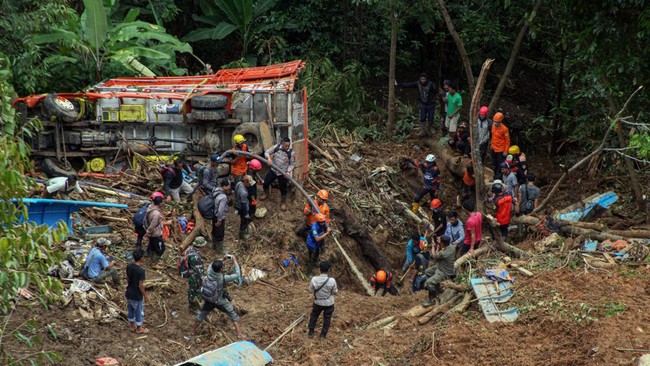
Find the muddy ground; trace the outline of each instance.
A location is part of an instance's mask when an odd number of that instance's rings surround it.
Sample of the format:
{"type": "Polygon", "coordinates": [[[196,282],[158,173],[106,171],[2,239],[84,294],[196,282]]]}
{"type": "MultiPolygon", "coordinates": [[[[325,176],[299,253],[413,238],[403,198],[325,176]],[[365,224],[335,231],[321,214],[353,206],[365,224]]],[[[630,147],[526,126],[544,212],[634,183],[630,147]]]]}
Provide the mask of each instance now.
{"type": "MultiPolygon", "coordinates": [[[[338,280],[340,292],[336,297],[336,310],[328,339],[322,342],[306,338],[306,321],[269,350],[276,364],[305,365],[421,365],[428,364],[463,365],[633,365],[642,352],[616,349],[650,349],[650,269],[648,265],[622,266],[609,270],[586,269],[580,260],[545,254],[551,259],[534,261],[530,266],[535,277],[516,276],[515,293],[509,304],[520,308],[520,318],[513,324],[488,324],[475,301],[461,314],[423,324],[400,314],[424,300],[425,293],[410,294],[408,283],[400,287],[400,296],[368,297],[356,280],[340,252],[331,241],[322,257],[334,263],[330,274],[338,280]],[[363,330],[364,325],[395,314],[398,320],[394,329],[363,330]]],[[[169,280],[169,287],[153,289],[145,306],[145,326],[151,330],[146,337],[129,332],[127,323],[119,319],[106,323],[82,318],[73,303],[63,308],[56,303],[47,311],[37,304],[19,306],[9,322],[10,327],[32,318],[40,324],[36,333],[43,337],[43,348],[59,352],[65,358],[61,365],[91,365],[99,357],[109,356],[118,359],[121,365],[171,365],[193,356],[225,345],[235,340],[232,324],[222,313],[213,312],[196,337],[190,335],[194,316],[187,309],[186,280],[177,276],[175,243],[170,240],[166,256],[167,269],[156,271],[146,266],[148,279],[169,280]],[[44,325],[56,323],[60,330],[55,341],[44,325]]],[[[279,211],[277,194],[262,204],[270,210],[265,218],[256,220],[252,238],[246,243],[230,240],[231,252],[237,254],[245,268],[267,269],[270,286],[259,281],[229,289],[239,309],[245,311],[241,319],[243,334],[261,348],[265,348],[293,321],[311,310],[312,297],[306,291],[309,276],[302,267],[285,267],[280,264],[287,256],[287,251],[296,254],[302,265],[307,257],[304,242],[292,232],[301,223],[304,201],[296,196],[286,213],[279,211]]],[[[400,145],[379,143],[358,150],[364,158],[361,163],[339,162],[336,175],[348,188],[327,183],[334,197],[330,205],[333,211],[343,208],[358,213],[380,249],[393,268],[399,268],[403,260],[406,238],[412,230],[397,210],[379,213],[373,208],[351,209],[352,202],[365,202],[361,192],[375,189],[359,181],[370,172],[383,164],[397,168],[397,158],[382,158],[394,151],[421,158],[425,152],[413,148],[415,141],[400,145]]],[[[374,271],[354,240],[341,233],[340,242],[368,278],[374,271]]],[[[501,253],[491,252],[458,273],[458,282],[498,262],[501,253]]],[[[457,193],[457,181],[443,170],[445,189],[443,199],[451,207],[457,193]]],[[[405,191],[392,198],[408,203],[414,182],[409,176],[396,173],[405,191]]],[[[101,287],[106,296],[125,310],[124,286],[119,289],[101,287]]],[[[572,202],[576,191],[561,191],[552,205],[557,208],[572,202]]],[[[132,247],[133,237],[126,236],[113,250],[118,258],[132,247]]],[[[227,221],[227,238],[236,238],[238,220],[231,211],[227,221]]],[[[580,195],[585,197],[602,189],[603,182],[589,181],[580,195]]],[[[544,194],[556,177],[539,173],[544,194]]],[[[516,244],[531,252],[533,237],[523,238],[516,244]]],[[[214,250],[203,248],[207,263],[217,258],[214,250]]],[[[542,161],[542,170],[552,172],[552,162],[542,161]]],[[[21,345],[13,338],[8,345],[19,350],[21,345]]],[[[125,263],[120,264],[124,278],[125,263]]],[[[316,188],[306,186],[311,193],[316,188]]],[[[342,222],[335,225],[340,231],[342,222]]]]}

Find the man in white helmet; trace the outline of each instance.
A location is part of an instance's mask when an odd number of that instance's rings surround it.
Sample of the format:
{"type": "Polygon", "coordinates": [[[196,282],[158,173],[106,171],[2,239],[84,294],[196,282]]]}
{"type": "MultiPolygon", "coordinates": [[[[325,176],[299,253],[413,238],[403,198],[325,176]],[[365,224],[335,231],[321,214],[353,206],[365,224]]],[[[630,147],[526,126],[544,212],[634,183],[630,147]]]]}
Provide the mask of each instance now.
{"type": "Polygon", "coordinates": [[[420,202],[428,193],[431,200],[437,197],[437,192],[439,188],[441,180],[440,171],[436,164],[436,157],[432,154],[426,155],[425,162],[418,162],[412,159],[408,161],[412,166],[420,168],[423,174],[423,186],[417,193],[412,204],[412,211],[416,214],[420,207],[420,202]]]}

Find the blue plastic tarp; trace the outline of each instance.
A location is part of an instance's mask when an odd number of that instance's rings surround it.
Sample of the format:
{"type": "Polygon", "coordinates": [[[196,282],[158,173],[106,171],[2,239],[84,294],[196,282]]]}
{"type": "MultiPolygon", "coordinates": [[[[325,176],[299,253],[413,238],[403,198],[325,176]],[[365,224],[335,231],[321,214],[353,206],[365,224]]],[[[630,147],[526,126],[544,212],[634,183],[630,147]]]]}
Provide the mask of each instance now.
{"type": "Polygon", "coordinates": [[[555,214],[555,219],[573,222],[578,222],[590,212],[597,205],[608,208],[618,200],[618,195],[614,192],[610,191],[602,194],[592,196],[584,200],[580,203],[571,207],[571,208],[563,210],[555,214]]]}
{"type": "Polygon", "coordinates": [[[239,341],[212,351],[207,352],[176,365],[177,366],[229,366],[233,365],[246,366],[263,366],[272,362],[273,360],[269,353],[258,348],[254,343],[247,341],[239,341]]]}
{"type": "MultiPolygon", "coordinates": [[[[71,214],[87,207],[122,208],[127,208],[128,206],[124,204],[119,204],[100,202],[65,200],[34,198],[25,198],[21,200],[27,208],[27,218],[21,217],[20,221],[23,222],[27,221],[42,225],[44,224],[54,228],[60,222],[65,222],[68,226],[70,232],[72,232],[71,214]]],[[[15,198],[14,203],[19,201],[15,198]]]]}

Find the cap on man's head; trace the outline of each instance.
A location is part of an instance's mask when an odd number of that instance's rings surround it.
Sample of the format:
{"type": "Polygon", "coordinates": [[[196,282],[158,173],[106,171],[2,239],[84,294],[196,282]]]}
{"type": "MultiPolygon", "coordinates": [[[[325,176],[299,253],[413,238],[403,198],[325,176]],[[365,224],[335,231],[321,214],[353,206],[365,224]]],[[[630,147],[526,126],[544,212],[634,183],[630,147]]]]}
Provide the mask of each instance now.
{"type": "Polygon", "coordinates": [[[503,162],[500,164],[500,168],[503,169],[509,169],[510,167],[510,166],[507,162],[503,162]]]}
{"type": "Polygon", "coordinates": [[[111,245],[111,241],[109,239],[105,238],[101,237],[103,238],[99,238],[96,242],[96,246],[98,247],[102,247],[109,246],[111,245]]]}
{"type": "Polygon", "coordinates": [[[207,243],[206,239],[202,236],[197,236],[192,243],[193,246],[196,247],[204,247],[207,243]]]}

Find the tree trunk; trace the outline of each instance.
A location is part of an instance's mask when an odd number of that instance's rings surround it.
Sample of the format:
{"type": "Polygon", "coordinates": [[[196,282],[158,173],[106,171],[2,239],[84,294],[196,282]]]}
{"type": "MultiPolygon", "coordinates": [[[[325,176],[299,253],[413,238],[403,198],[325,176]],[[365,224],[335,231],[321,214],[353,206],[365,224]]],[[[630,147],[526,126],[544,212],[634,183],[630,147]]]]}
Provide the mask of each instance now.
{"type": "Polygon", "coordinates": [[[556,87],[556,106],[555,117],[553,122],[552,131],[552,138],[549,150],[549,154],[552,156],[558,153],[557,148],[557,144],[559,139],[561,135],[562,123],[562,111],[561,111],[563,91],[564,87],[564,72],[566,56],[566,51],[564,47],[562,47],[561,52],[561,56],[560,65],[556,87]]]}
{"type": "Polygon", "coordinates": [[[494,95],[489,105],[489,110],[493,111],[499,101],[501,95],[514,66],[519,52],[525,36],[527,34],[531,24],[535,17],[541,5],[543,0],[537,0],[531,13],[524,23],[518,34],[514,44],[507,64],[504,72],[495,91],[494,95]]]}
{"type": "MultiPolygon", "coordinates": [[[[630,184],[634,193],[635,201],[639,206],[640,208],[644,206],[644,200],[641,188],[632,160],[628,157],[624,155],[624,161],[626,169],[630,179],[630,184]]],[[[607,97],[611,118],[615,120],[616,126],[615,128],[620,148],[626,148],[627,144],[623,135],[622,128],[620,121],[620,112],[617,112],[617,108],[616,103],[612,94],[608,92],[607,97]]],[[[607,91],[606,87],[609,83],[607,78],[604,74],[600,76],[607,91]]]]}
{"type": "Polygon", "coordinates": [[[481,70],[477,84],[472,97],[470,113],[470,129],[471,149],[475,180],[475,199],[477,210],[483,213],[484,209],[484,206],[482,198],[484,195],[484,175],[482,159],[480,152],[480,145],[478,129],[478,120],[479,106],[484,86],[488,71],[494,60],[492,59],[487,59],[484,63],[481,70]]]}
{"type": "Polygon", "coordinates": [[[474,93],[474,78],[472,72],[471,64],[466,50],[463,42],[455,28],[451,19],[448,11],[446,5],[445,0],[437,0],[439,7],[444,19],[448,29],[458,48],[466,74],[470,93],[474,93]]]}
{"type": "MultiPolygon", "coordinates": [[[[471,160],[457,155],[453,150],[449,148],[447,144],[440,144],[433,140],[429,139],[424,141],[424,144],[431,148],[436,157],[438,162],[441,162],[446,165],[448,171],[457,176],[462,178],[466,170],[467,166],[471,160]]],[[[484,183],[487,184],[493,180],[494,174],[491,168],[484,168],[484,183]]]]}
{"type": "Polygon", "coordinates": [[[392,138],[393,136],[395,120],[395,82],[396,60],[397,34],[397,21],[395,11],[395,0],[390,0],[390,8],[389,12],[391,28],[391,38],[389,56],[389,69],[388,92],[388,110],[387,133],[388,138],[392,138]]]}

